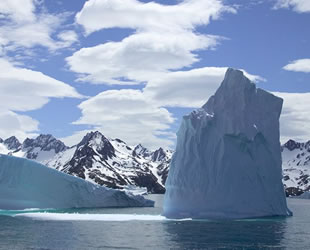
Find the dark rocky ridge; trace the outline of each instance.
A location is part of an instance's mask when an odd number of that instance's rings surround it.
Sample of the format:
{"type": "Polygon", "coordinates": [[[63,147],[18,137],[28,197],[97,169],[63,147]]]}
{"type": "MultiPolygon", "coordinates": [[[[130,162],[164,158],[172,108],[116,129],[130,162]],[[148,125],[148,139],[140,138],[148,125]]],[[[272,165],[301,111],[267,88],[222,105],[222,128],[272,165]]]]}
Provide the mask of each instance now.
{"type": "MultiPolygon", "coordinates": [[[[108,138],[97,131],[88,133],[77,146],[77,148],[71,160],[64,165],[63,171],[69,174],[77,176],[84,179],[90,179],[99,184],[112,188],[121,188],[127,185],[134,185],[147,188],[148,192],[155,193],[164,193],[165,189],[159,182],[158,178],[150,171],[151,165],[137,161],[141,159],[154,156],[147,149],[139,145],[133,150],[126,143],[119,139],[115,139],[113,142],[124,147],[126,151],[132,151],[131,155],[129,159],[131,164],[133,165],[130,169],[130,175],[121,172],[127,167],[119,163],[116,154],[116,150],[108,138]],[[94,167],[95,164],[98,167],[94,167]]],[[[160,160],[163,160],[162,155],[160,160]]]]}
{"type": "Polygon", "coordinates": [[[20,149],[18,148],[22,145],[21,144],[18,139],[14,136],[12,136],[10,137],[5,140],[4,139],[4,144],[6,145],[9,150],[15,150],[20,149]]]}
{"type": "Polygon", "coordinates": [[[33,139],[26,138],[23,143],[21,147],[21,149],[27,152],[27,154],[26,158],[31,159],[36,159],[39,153],[34,150],[39,147],[40,151],[49,151],[53,150],[56,154],[65,150],[68,148],[64,143],[59,140],[58,140],[51,135],[49,134],[46,135],[40,134],[37,138],[33,139]]]}

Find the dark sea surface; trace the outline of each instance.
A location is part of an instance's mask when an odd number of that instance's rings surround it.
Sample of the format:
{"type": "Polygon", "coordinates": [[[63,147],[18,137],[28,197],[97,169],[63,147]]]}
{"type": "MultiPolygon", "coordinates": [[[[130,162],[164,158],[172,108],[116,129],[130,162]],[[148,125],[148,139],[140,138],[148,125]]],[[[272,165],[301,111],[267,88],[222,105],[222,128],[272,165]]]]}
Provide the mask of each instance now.
{"type": "Polygon", "coordinates": [[[155,208],[97,209],[85,209],[63,210],[41,211],[37,210],[17,213],[8,211],[0,211],[0,249],[132,249],[278,249],[310,249],[310,200],[294,199],[288,199],[289,208],[294,212],[294,217],[225,221],[206,221],[198,220],[170,221],[160,216],[163,199],[163,195],[150,195],[149,198],[154,199],[156,203],[155,208]]]}

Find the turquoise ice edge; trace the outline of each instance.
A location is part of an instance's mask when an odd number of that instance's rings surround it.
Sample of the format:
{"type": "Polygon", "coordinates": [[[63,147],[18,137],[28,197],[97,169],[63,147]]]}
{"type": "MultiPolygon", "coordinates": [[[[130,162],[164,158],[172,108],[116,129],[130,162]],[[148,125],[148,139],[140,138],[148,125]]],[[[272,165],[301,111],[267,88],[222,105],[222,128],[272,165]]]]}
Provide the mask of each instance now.
{"type": "Polygon", "coordinates": [[[157,215],[151,214],[124,214],[102,213],[86,213],[91,209],[37,209],[33,209],[19,210],[0,210],[0,216],[7,216],[17,218],[23,218],[35,220],[52,221],[120,221],[160,221],[164,222],[167,221],[184,222],[188,221],[197,222],[216,222],[220,223],[235,222],[255,222],[259,221],[263,222],[276,221],[282,221],[288,218],[284,216],[275,216],[258,218],[238,219],[227,220],[215,219],[194,219],[190,218],[176,219],[166,218],[165,216],[158,214],[157,215]]]}

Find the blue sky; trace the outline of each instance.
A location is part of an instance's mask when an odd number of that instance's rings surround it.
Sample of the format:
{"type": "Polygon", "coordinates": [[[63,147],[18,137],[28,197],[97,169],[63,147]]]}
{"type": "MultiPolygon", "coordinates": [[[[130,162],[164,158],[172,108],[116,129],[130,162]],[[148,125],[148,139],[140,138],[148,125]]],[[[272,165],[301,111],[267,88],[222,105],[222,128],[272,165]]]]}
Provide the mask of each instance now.
{"type": "Polygon", "coordinates": [[[49,0],[5,0],[0,3],[0,84],[0,138],[6,138],[14,134],[21,140],[42,133],[50,133],[71,145],[78,142],[89,130],[99,130],[108,137],[118,137],[132,145],[141,143],[151,148],[174,146],[177,131],[183,115],[200,106],[212,95],[222,80],[227,67],[242,69],[248,77],[260,87],[285,98],[281,120],[281,142],[290,138],[302,141],[310,140],[310,30],[310,2],[306,0],[268,0],[264,1],[222,0],[151,1],[123,0],[55,1],[49,0]]]}

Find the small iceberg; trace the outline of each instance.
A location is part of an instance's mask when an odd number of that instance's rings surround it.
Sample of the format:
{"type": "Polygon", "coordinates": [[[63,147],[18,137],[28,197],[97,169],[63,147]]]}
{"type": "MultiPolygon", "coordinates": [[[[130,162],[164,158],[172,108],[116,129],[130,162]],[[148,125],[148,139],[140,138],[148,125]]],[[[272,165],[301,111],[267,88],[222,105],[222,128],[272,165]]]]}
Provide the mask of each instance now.
{"type": "Polygon", "coordinates": [[[84,180],[47,167],[36,162],[29,160],[6,155],[0,155],[0,209],[5,210],[19,210],[33,208],[86,208],[109,207],[150,207],[154,206],[154,201],[146,199],[141,195],[135,195],[129,192],[120,190],[116,190],[97,185],[84,180]]]}

